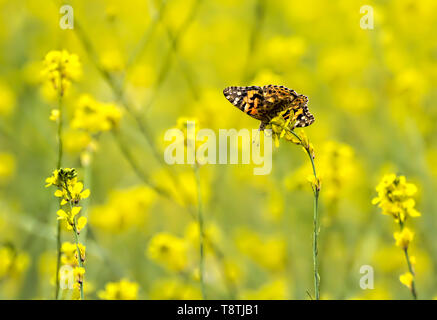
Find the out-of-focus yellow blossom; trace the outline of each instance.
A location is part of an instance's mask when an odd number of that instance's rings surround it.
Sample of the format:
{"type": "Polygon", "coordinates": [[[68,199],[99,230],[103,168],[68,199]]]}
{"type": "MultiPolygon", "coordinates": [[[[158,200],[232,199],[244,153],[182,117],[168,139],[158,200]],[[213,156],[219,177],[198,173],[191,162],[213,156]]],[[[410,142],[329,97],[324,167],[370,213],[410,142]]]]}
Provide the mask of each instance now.
{"type": "Polygon", "coordinates": [[[372,200],[372,204],[377,204],[382,210],[382,214],[391,215],[397,221],[404,222],[407,216],[414,217],[420,216],[420,213],[415,208],[415,200],[411,197],[417,193],[417,188],[414,184],[406,182],[405,176],[397,176],[394,174],[386,174],[376,188],[378,196],[372,200]]]}
{"type": "Polygon", "coordinates": [[[51,251],[46,251],[41,254],[38,260],[38,272],[41,277],[45,279],[49,279],[48,282],[52,285],[54,286],[56,281],[55,277],[56,273],[56,253],[51,251]]]}
{"type": "Polygon", "coordinates": [[[13,248],[9,246],[2,246],[0,249],[0,280],[1,280],[7,277],[14,278],[18,278],[26,271],[28,267],[30,262],[30,258],[28,254],[24,252],[18,252],[13,248]]]}
{"type": "Polygon", "coordinates": [[[105,204],[96,206],[91,209],[90,216],[90,220],[92,225],[106,232],[117,233],[125,231],[135,226],[142,227],[149,216],[149,209],[156,199],[156,194],[151,188],[144,186],[135,186],[124,190],[115,190],[110,193],[108,200],[105,204]]]}
{"type": "Polygon", "coordinates": [[[49,117],[50,120],[56,122],[59,120],[60,114],[59,109],[54,109],[50,111],[52,112],[51,113],[49,117]]]}
{"type": "MultiPolygon", "coordinates": [[[[170,175],[164,170],[160,170],[155,173],[153,179],[159,187],[168,190],[177,203],[184,206],[197,206],[197,185],[195,175],[191,170],[181,172],[177,174],[176,179],[171,179],[170,175]],[[174,180],[176,180],[177,187],[176,188],[174,180]]],[[[202,202],[205,206],[207,204],[211,195],[211,190],[208,184],[211,179],[207,170],[202,173],[202,178],[200,181],[200,185],[202,198],[202,202]]]]}
{"type": "Polygon", "coordinates": [[[62,96],[71,84],[71,80],[77,80],[80,76],[82,71],[78,56],[75,54],[71,54],[65,50],[59,51],[55,50],[47,53],[44,60],[44,68],[42,72],[43,77],[47,79],[47,81],[51,83],[54,89],[62,96]]]}
{"type": "Polygon", "coordinates": [[[80,97],[72,119],[71,126],[74,129],[80,129],[92,134],[96,134],[100,132],[108,131],[117,127],[121,118],[121,110],[117,105],[110,103],[104,103],[96,101],[89,95],[84,94],[80,97]]]}
{"type": "MultiPolygon", "coordinates": [[[[221,234],[220,230],[217,225],[212,223],[208,223],[204,228],[204,240],[206,252],[210,252],[210,253],[214,252],[214,248],[221,240],[221,234]]],[[[193,247],[197,248],[199,244],[200,239],[199,238],[199,225],[196,221],[191,221],[187,226],[185,230],[185,237],[193,247]]]]}
{"type": "Polygon", "coordinates": [[[243,270],[237,262],[230,259],[225,259],[223,262],[223,274],[225,278],[226,281],[231,283],[235,285],[241,284],[244,279],[244,274],[243,270]]]}
{"type": "Polygon", "coordinates": [[[155,300],[198,300],[202,299],[201,289],[188,282],[185,282],[178,278],[174,279],[162,279],[154,282],[150,291],[150,299],[155,300]]]}
{"type": "Polygon", "coordinates": [[[287,253],[285,240],[274,236],[266,237],[262,237],[255,232],[250,230],[242,230],[237,231],[236,240],[237,246],[239,250],[250,257],[254,261],[261,266],[271,271],[282,271],[285,269],[287,262],[287,253]]]}
{"type": "Polygon", "coordinates": [[[277,70],[281,71],[285,68],[289,68],[293,66],[298,63],[300,58],[306,53],[307,49],[307,44],[304,38],[295,36],[291,37],[276,36],[271,39],[267,41],[265,45],[259,49],[264,51],[264,56],[267,64],[271,65],[277,70]]]}
{"type": "Polygon", "coordinates": [[[15,107],[16,103],[16,98],[14,93],[7,85],[2,82],[0,82],[0,116],[7,116],[11,114],[15,107]]]}
{"type": "Polygon", "coordinates": [[[16,166],[15,163],[15,158],[12,154],[8,153],[0,153],[0,182],[8,181],[13,175],[14,175],[16,166]]]}
{"type": "Polygon", "coordinates": [[[98,298],[105,300],[137,300],[138,296],[139,286],[137,282],[131,282],[127,279],[123,279],[118,282],[110,282],[105,285],[105,289],[98,292],[98,298]]]}
{"type": "Polygon", "coordinates": [[[407,272],[403,274],[399,277],[400,282],[410,289],[411,291],[413,285],[414,277],[410,272],[407,272]]]}
{"type": "Polygon", "coordinates": [[[110,49],[112,50],[106,50],[102,52],[101,59],[100,59],[102,67],[106,70],[112,72],[119,72],[123,70],[125,65],[124,59],[120,52],[118,50],[114,50],[110,49]]]}
{"type": "Polygon", "coordinates": [[[365,112],[371,109],[375,106],[374,101],[374,96],[371,91],[364,87],[349,87],[351,86],[344,87],[342,86],[335,91],[335,97],[336,105],[344,110],[354,114],[359,113],[365,112]]]}
{"type": "Polygon", "coordinates": [[[140,87],[147,88],[151,86],[155,83],[156,78],[154,69],[151,64],[138,64],[134,66],[133,66],[128,78],[132,84],[133,85],[137,87],[140,87]]]}
{"type": "Polygon", "coordinates": [[[389,300],[393,299],[392,295],[389,290],[389,289],[381,285],[378,286],[371,290],[361,290],[364,292],[360,294],[360,295],[349,298],[349,300],[389,300]]]}
{"type": "Polygon", "coordinates": [[[62,135],[63,143],[64,150],[71,153],[78,153],[83,151],[91,146],[91,149],[96,149],[95,145],[89,133],[84,131],[71,129],[69,130],[65,130],[62,135]]]}
{"type": "Polygon", "coordinates": [[[271,220],[276,222],[280,221],[283,215],[285,207],[285,203],[284,198],[280,191],[276,186],[272,186],[272,188],[268,194],[266,206],[266,208],[267,209],[263,210],[263,213],[266,218],[266,219],[271,220]]]}
{"type": "Polygon", "coordinates": [[[247,290],[241,293],[241,299],[246,300],[286,300],[290,298],[289,289],[287,284],[286,279],[281,278],[265,284],[256,290],[247,290]]]}
{"type": "MultiPolygon", "coordinates": [[[[323,182],[324,188],[322,195],[326,200],[331,201],[338,199],[348,190],[354,187],[360,179],[361,175],[353,149],[349,145],[334,141],[329,141],[322,145],[320,156],[317,163],[320,178],[323,182]]],[[[284,179],[285,186],[291,190],[299,189],[304,187],[303,182],[305,177],[309,177],[312,169],[310,164],[306,163],[284,179]]]]}
{"type": "Polygon", "coordinates": [[[396,241],[396,246],[400,247],[403,249],[407,249],[409,245],[413,239],[414,238],[414,234],[409,228],[405,227],[404,227],[401,232],[396,232],[394,233],[394,237],[396,241]]]}
{"type": "Polygon", "coordinates": [[[186,269],[188,265],[187,245],[184,239],[175,236],[171,234],[165,232],[161,232],[153,236],[149,243],[147,248],[146,253],[149,259],[157,263],[170,270],[175,271],[182,271],[186,269]]]}

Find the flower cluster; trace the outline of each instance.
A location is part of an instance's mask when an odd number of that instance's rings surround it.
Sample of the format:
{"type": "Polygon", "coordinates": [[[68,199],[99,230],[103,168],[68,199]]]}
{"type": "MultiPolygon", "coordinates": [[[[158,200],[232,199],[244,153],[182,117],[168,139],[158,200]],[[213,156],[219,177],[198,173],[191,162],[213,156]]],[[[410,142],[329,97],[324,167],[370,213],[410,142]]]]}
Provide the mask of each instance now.
{"type": "MultiPolygon", "coordinates": [[[[85,261],[85,255],[86,247],[79,243],[76,247],[76,244],[68,242],[63,242],[61,249],[62,256],[61,258],[61,262],[63,266],[70,266],[73,270],[73,274],[75,282],[73,289],[77,294],[83,282],[83,278],[85,273],[85,269],[81,266],[85,261]],[[79,264],[78,249],[80,253],[80,262],[79,264]]],[[[68,280],[67,277],[63,277],[61,275],[60,279],[64,279],[68,280]]],[[[60,269],[65,271],[63,272],[68,272],[68,269],[60,269]]]]}
{"type": "Polygon", "coordinates": [[[150,299],[169,300],[198,300],[202,299],[201,291],[197,287],[190,283],[179,278],[171,278],[169,279],[160,279],[153,283],[150,294],[150,299]]]}
{"type": "Polygon", "coordinates": [[[125,279],[120,280],[122,281],[116,282],[111,282],[107,283],[104,290],[98,292],[99,298],[105,300],[137,300],[138,296],[139,285],[135,282],[131,282],[125,279]]]}
{"type": "Polygon", "coordinates": [[[126,231],[135,226],[141,227],[144,226],[148,219],[149,215],[149,209],[155,200],[156,196],[155,192],[150,187],[139,185],[141,186],[135,186],[122,190],[115,190],[110,193],[108,201],[106,203],[93,207],[90,214],[90,219],[95,227],[110,233],[118,233],[126,231]]]}
{"type": "Polygon", "coordinates": [[[166,268],[173,271],[183,271],[187,268],[188,264],[188,247],[186,242],[184,239],[165,232],[161,232],[153,236],[149,243],[146,253],[149,259],[156,262],[160,264],[166,268]]]}
{"type": "Polygon", "coordinates": [[[82,182],[77,182],[76,169],[62,168],[54,171],[52,175],[46,179],[46,187],[53,185],[58,187],[54,194],[56,197],[61,198],[60,206],[65,206],[67,207],[57,210],[58,220],[65,220],[67,223],[67,227],[69,230],[73,230],[78,233],[86,224],[88,220],[84,217],[76,218],[82,208],[78,205],[81,200],[89,197],[90,193],[90,189],[83,190],[84,187],[82,182]]]}
{"type": "Polygon", "coordinates": [[[60,96],[63,96],[65,92],[69,87],[71,85],[71,81],[79,78],[81,74],[81,65],[78,56],[75,54],[71,54],[65,50],[60,51],[54,50],[47,53],[44,60],[44,68],[42,72],[43,77],[47,79],[52,85],[54,89],[58,92],[60,96]]]}
{"type": "Polygon", "coordinates": [[[107,131],[117,127],[121,118],[121,111],[119,107],[112,103],[105,103],[97,101],[89,95],[84,94],[80,97],[72,119],[71,126],[74,129],[84,130],[85,131],[92,135],[107,131]]]}
{"type": "Polygon", "coordinates": [[[85,226],[87,222],[86,217],[77,217],[82,209],[79,205],[81,200],[89,197],[90,193],[89,189],[84,190],[83,182],[78,182],[75,168],[62,168],[53,171],[52,175],[46,179],[46,187],[56,186],[55,196],[61,199],[60,204],[61,209],[57,210],[58,219],[66,222],[68,230],[72,230],[75,238],[75,244],[65,243],[60,250],[63,254],[62,261],[64,265],[68,265],[73,268],[74,278],[76,279],[75,286],[76,291],[75,296],[84,299],[83,290],[83,279],[85,271],[83,266],[85,261],[85,247],[79,241],[79,233],[85,226]]]}
{"type": "Polygon", "coordinates": [[[5,278],[10,277],[14,278],[19,277],[26,271],[29,265],[30,259],[28,254],[24,252],[17,252],[15,248],[6,245],[0,247],[0,281],[4,280],[5,278]]]}
{"type": "Polygon", "coordinates": [[[280,237],[272,236],[264,237],[259,235],[255,232],[247,229],[243,229],[238,232],[235,240],[238,248],[240,251],[249,257],[256,263],[262,267],[272,272],[276,272],[285,271],[287,264],[287,246],[285,240],[280,237]]]}
{"type": "Polygon", "coordinates": [[[405,176],[397,176],[394,174],[389,174],[384,176],[381,182],[377,185],[376,190],[379,195],[372,200],[372,204],[378,205],[382,210],[382,214],[391,215],[398,222],[403,223],[408,216],[413,217],[419,217],[420,213],[415,208],[415,201],[412,197],[417,191],[417,187],[411,183],[407,183],[405,176]]]}
{"type": "Polygon", "coordinates": [[[411,183],[407,183],[405,176],[398,176],[394,174],[388,174],[383,177],[382,181],[378,184],[376,188],[378,196],[372,200],[373,205],[378,205],[382,210],[382,214],[391,215],[400,228],[400,232],[394,232],[394,238],[397,246],[401,248],[404,252],[409,271],[401,275],[399,279],[401,283],[409,288],[414,298],[417,299],[417,295],[415,287],[415,279],[414,266],[416,261],[415,257],[409,255],[409,247],[414,237],[414,233],[409,228],[405,227],[406,217],[417,217],[421,215],[415,208],[415,201],[412,197],[417,191],[417,187],[411,183]]]}

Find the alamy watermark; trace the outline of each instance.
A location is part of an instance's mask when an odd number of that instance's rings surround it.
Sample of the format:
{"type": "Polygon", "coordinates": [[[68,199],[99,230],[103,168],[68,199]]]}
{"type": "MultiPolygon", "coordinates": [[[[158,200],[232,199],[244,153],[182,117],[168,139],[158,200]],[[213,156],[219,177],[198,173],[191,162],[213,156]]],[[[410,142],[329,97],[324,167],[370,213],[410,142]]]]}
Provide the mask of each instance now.
{"type": "Polygon", "coordinates": [[[60,19],[59,24],[60,28],[64,30],[69,29],[73,29],[74,27],[74,14],[72,6],[68,5],[64,5],[60,7],[60,14],[63,15],[60,19]]]}
{"type": "Polygon", "coordinates": [[[360,279],[359,284],[361,289],[365,290],[370,289],[374,289],[374,270],[372,266],[368,265],[362,265],[360,268],[360,274],[364,274],[360,279]]]}
{"type": "Polygon", "coordinates": [[[363,14],[365,14],[361,17],[360,22],[360,28],[364,30],[373,30],[374,28],[374,18],[373,7],[369,5],[364,5],[360,7],[360,13],[363,14]]]}
{"type": "Polygon", "coordinates": [[[253,164],[258,166],[253,169],[254,175],[266,175],[270,173],[272,169],[272,139],[271,130],[268,129],[264,130],[265,134],[262,143],[253,143],[260,135],[259,129],[254,129],[250,131],[247,129],[220,129],[218,133],[218,139],[215,131],[207,128],[203,128],[196,131],[196,126],[195,121],[187,121],[186,126],[186,132],[176,128],[169,129],[165,132],[164,139],[167,142],[171,142],[166,148],[164,152],[164,161],[168,164],[172,165],[177,164],[193,164],[197,163],[201,165],[208,164],[253,164]]]}

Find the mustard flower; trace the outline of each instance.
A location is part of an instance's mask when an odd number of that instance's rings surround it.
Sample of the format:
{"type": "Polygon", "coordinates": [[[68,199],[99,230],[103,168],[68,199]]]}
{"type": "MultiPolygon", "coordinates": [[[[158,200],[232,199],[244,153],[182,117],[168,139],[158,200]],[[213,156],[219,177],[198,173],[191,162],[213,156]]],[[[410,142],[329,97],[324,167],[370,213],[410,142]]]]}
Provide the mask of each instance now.
{"type": "Polygon", "coordinates": [[[21,276],[27,269],[29,265],[30,259],[28,254],[24,252],[19,252],[14,248],[10,246],[0,246],[0,281],[8,277],[16,278],[21,276]]]}
{"type": "Polygon", "coordinates": [[[173,271],[181,271],[185,270],[188,264],[187,251],[187,246],[185,240],[168,233],[162,232],[153,236],[149,243],[146,254],[151,260],[160,264],[166,268],[173,271]]]}
{"type": "Polygon", "coordinates": [[[414,281],[414,277],[412,273],[411,272],[407,272],[403,274],[399,277],[400,282],[410,289],[411,290],[412,290],[414,281]]]}
{"type": "Polygon", "coordinates": [[[394,174],[389,174],[384,176],[380,183],[377,185],[376,190],[379,195],[372,200],[372,204],[378,205],[382,209],[382,213],[386,215],[390,215],[397,221],[404,222],[407,216],[414,217],[419,217],[420,213],[415,208],[415,201],[412,197],[417,191],[417,187],[411,183],[407,183],[405,176],[397,176],[394,174]]]}
{"type": "Polygon", "coordinates": [[[411,230],[406,227],[404,227],[401,232],[396,232],[394,233],[394,237],[396,241],[396,246],[400,247],[403,249],[407,249],[410,243],[413,239],[414,238],[414,234],[411,230]]]}
{"type": "Polygon", "coordinates": [[[178,278],[173,278],[169,279],[160,279],[153,283],[150,292],[150,299],[169,300],[198,300],[202,299],[202,294],[198,287],[192,284],[182,280],[178,278]]]}
{"type": "Polygon", "coordinates": [[[78,129],[83,130],[91,134],[95,134],[106,131],[110,131],[112,129],[117,127],[121,118],[121,109],[117,105],[110,103],[103,103],[97,101],[89,95],[85,95],[80,96],[72,119],[71,126],[74,129],[78,129]]]}
{"type": "Polygon", "coordinates": [[[111,282],[107,283],[104,290],[98,292],[98,298],[106,300],[137,300],[138,296],[139,285],[135,282],[131,282],[125,279],[120,280],[122,281],[116,282],[111,282]]]}
{"type": "Polygon", "coordinates": [[[42,71],[42,76],[48,80],[52,85],[55,90],[62,96],[71,84],[71,80],[76,80],[80,77],[81,73],[81,65],[78,56],[75,54],[71,54],[65,50],[60,51],[54,50],[47,53],[44,60],[44,68],[42,71]]]}

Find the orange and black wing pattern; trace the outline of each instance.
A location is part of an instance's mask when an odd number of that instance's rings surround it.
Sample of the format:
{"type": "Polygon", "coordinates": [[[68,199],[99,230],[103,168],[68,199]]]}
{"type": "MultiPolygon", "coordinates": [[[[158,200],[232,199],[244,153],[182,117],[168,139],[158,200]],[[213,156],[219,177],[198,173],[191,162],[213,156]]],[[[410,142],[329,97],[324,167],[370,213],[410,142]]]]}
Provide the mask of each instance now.
{"type": "Polygon", "coordinates": [[[286,111],[284,117],[290,116],[292,110],[296,119],[295,127],[304,127],[314,123],[314,116],[309,112],[307,107],[308,99],[306,96],[297,94],[294,90],[282,86],[274,85],[267,85],[262,87],[258,86],[233,86],[225,88],[223,92],[226,98],[235,106],[252,117],[261,121],[261,128],[282,111],[286,111]]]}

